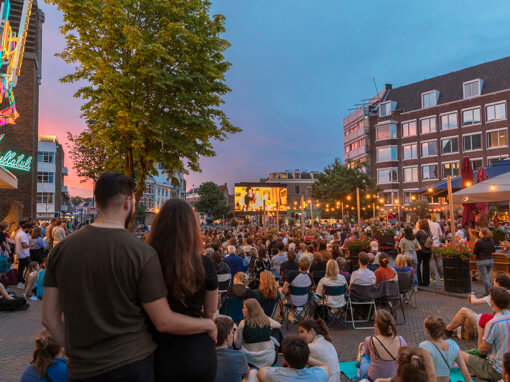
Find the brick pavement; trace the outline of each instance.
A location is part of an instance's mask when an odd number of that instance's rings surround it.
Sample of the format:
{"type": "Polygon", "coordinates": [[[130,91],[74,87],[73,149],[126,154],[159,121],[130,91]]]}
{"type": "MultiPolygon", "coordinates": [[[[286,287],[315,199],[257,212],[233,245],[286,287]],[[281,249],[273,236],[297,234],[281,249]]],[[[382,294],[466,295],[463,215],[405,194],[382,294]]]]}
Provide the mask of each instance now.
{"type": "MultiPolygon", "coordinates": [[[[19,381],[21,375],[28,364],[33,350],[33,339],[42,328],[40,323],[41,311],[41,301],[30,301],[31,307],[25,311],[9,313],[0,313],[0,381],[5,382],[19,381]]],[[[423,328],[423,321],[426,316],[432,314],[438,315],[449,321],[457,310],[466,305],[465,299],[449,296],[426,291],[418,291],[417,296],[417,309],[405,305],[407,323],[398,325],[399,332],[409,344],[417,344],[425,339],[423,328]]],[[[372,330],[363,330],[343,329],[332,327],[333,342],[338,352],[340,361],[354,361],[358,345],[367,336],[372,334],[372,330]]],[[[474,341],[457,340],[462,350],[474,347],[474,341]]],[[[473,309],[478,312],[489,312],[489,306],[477,307],[473,309]]],[[[296,325],[292,325],[289,331],[293,333],[297,333],[296,325]]],[[[401,318],[399,314],[399,322],[401,318]]]]}

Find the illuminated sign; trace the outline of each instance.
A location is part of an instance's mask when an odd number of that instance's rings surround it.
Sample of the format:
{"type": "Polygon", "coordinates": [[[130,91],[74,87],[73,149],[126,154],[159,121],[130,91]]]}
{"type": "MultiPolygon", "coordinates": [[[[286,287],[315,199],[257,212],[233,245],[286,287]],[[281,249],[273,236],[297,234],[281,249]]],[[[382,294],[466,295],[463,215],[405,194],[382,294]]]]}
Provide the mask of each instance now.
{"type": "Polygon", "coordinates": [[[32,157],[25,158],[24,154],[18,154],[12,151],[9,151],[5,154],[0,156],[0,166],[15,169],[26,171],[30,171],[31,167],[32,157]]]}
{"type": "Polygon", "coordinates": [[[288,211],[287,196],[287,187],[276,187],[269,185],[260,185],[256,184],[250,185],[249,184],[243,185],[235,184],[235,212],[262,212],[264,209],[264,204],[266,212],[274,212],[279,208],[280,211],[288,211]]]}

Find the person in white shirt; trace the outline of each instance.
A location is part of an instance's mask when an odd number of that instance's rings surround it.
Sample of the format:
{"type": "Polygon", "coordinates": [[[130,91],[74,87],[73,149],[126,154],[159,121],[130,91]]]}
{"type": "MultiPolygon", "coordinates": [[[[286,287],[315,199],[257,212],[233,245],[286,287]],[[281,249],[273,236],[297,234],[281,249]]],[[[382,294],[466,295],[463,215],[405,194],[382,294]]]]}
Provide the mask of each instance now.
{"type": "Polygon", "coordinates": [[[23,221],[20,223],[21,227],[16,231],[15,238],[15,250],[18,260],[18,288],[23,289],[25,288],[24,272],[30,261],[30,238],[29,233],[32,228],[32,223],[23,221]]]}
{"type": "MultiPolygon", "coordinates": [[[[430,230],[432,235],[433,247],[440,247],[440,240],[443,235],[440,225],[432,220],[430,213],[424,216],[428,220],[430,230]]],[[[442,280],[444,276],[441,262],[441,258],[432,253],[430,264],[430,273],[431,281],[435,283],[435,272],[434,265],[436,266],[440,279],[442,280]]]]}
{"type": "Polygon", "coordinates": [[[375,274],[371,270],[367,268],[369,261],[369,255],[365,252],[360,252],[358,256],[359,256],[359,269],[353,272],[350,279],[350,284],[349,288],[354,284],[362,286],[368,286],[376,284],[376,278],[375,274]]]}
{"type": "MultiPolygon", "coordinates": [[[[347,282],[344,276],[339,273],[339,268],[338,264],[336,260],[331,259],[327,262],[326,269],[326,275],[319,282],[317,286],[316,293],[320,298],[317,304],[322,304],[323,300],[322,298],[323,292],[325,286],[346,286],[347,282]]],[[[345,295],[341,295],[337,296],[326,296],[325,303],[326,301],[326,305],[332,308],[340,308],[346,305],[345,299],[345,295]]]]}

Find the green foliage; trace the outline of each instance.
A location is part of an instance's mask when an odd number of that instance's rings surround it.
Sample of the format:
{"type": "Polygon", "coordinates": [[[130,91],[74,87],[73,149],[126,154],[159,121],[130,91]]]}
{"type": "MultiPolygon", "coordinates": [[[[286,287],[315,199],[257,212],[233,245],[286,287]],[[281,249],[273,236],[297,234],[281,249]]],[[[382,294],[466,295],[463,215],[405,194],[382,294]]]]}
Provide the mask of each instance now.
{"type": "Polygon", "coordinates": [[[371,232],[376,240],[380,243],[394,243],[396,232],[392,229],[388,227],[386,227],[378,223],[374,223],[376,224],[372,224],[370,228],[371,232]]]}
{"type": "Polygon", "coordinates": [[[225,74],[230,66],[222,54],[230,44],[220,36],[225,32],[225,18],[221,15],[210,16],[210,0],[47,0],[62,12],[64,21],[61,31],[66,40],[66,48],[59,56],[74,67],[74,72],[63,77],[62,82],[79,82],[81,86],[74,96],[86,100],[81,109],[90,129],[83,135],[79,135],[72,141],[78,160],[76,167],[80,176],[94,179],[104,170],[119,169],[136,180],[138,201],[143,193],[147,176],[155,174],[155,165],[159,163],[171,177],[175,172],[200,171],[199,158],[215,156],[212,141],[225,139],[228,134],[239,132],[239,128],[232,125],[220,107],[224,97],[230,90],[225,82],[225,74]]]}
{"type": "MultiPolygon", "coordinates": [[[[366,207],[365,212],[370,217],[373,199],[373,195],[377,194],[378,190],[373,179],[361,169],[361,164],[351,168],[343,164],[336,158],[334,162],[324,168],[323,172],[317,175],[318,180],[314,184],[312,188],[312,197],[321,201],[321,208],[324,212],[325,206],[328,202],[331,206],[336,208],[336,202],[341,200],[346,201],[347,196],[351,197],[351,206],[356,206],[356,188],[359,187],[360,191],[360,207],[366,207]],[[370,194],[370,198],[365,197],[370,194]]],[[[340,216],[337,209],[331,216],[340,216]]]]}
{"type": "Polygon", "coordinates": [[[497,243],[504,241],[506,236],[506,231],[500,228],[489,228],[491,231],[493,235],[493,240],[497,243]]]}
{"type": "Polygon", "coordinates": [[[80,205],[81,203],[85,201],[90,202],[92,201],[92,198],[86,198],[78,196],[72,196],[71,199],[72,204],[76,206],[80,205]]]}
{"type": "Polygon", "coordinates": [[[205,182],[200,185],[198,192],[200,199],[194,204],[196,209],[201,212],[212,215],[215,220],[221,218],[229,212],[229,209],[227,205],[223,194],[215,183],[211,182],[205,182]]]}
{"type": "Polygon", "coordinates": [[[420,199],[422,200],[418,200],[410,202],[408,210],[410,211],[411,215],[411,219],[413,222],[417,222],[418,220],[423,219],[428,212],[430,207],[430,205],[429,201],[425,199],[420,199]]]}
{"type": "Polygon", "coordinates": [[[356,240],[349,240],[345,245],[347,249],[351,252],[358,252],[363,251],[367,252],[370,251],[370,241],[366,240],[354,239],[356,240]]]}
{"type": "Polygon", "coordinates": [[[432,248],[433,253],[437,255],[442,257],[453,258],[458,258],[462,260],[466,260],[473,257],[474,242],[461,242],[454,245],[451,242],[450,244],[432,248]]]}

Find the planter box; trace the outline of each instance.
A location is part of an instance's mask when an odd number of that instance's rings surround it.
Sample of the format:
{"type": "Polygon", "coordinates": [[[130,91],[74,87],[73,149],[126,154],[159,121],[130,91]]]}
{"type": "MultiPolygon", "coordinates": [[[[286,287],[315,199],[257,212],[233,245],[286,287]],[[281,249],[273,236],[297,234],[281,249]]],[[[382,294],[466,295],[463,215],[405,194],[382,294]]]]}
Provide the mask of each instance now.
{"type": "Polygon", "coordinates": [[[455,293],[471,293],[471,278],[470,273],[469,260],[462,260],[458,258],[452,257],[443,257],[444,283],[444,287],[445,291],[455,293]]]}

